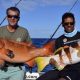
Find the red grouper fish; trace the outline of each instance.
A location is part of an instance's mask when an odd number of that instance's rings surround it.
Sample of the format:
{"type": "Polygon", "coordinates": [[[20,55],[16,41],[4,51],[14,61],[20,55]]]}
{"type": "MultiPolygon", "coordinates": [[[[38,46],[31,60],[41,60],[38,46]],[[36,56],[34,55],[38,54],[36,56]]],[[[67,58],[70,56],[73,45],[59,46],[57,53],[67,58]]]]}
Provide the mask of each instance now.
{"type": "Polygon", "coordinates": [[[4,63],[4,61],[7,61],[13,63],[21,63],[30,64],[28,65],[33,66],[35,60],[33,59],[40,56],[46,56],[50,55],[53,51],[53,47],[55,43],[55,41],[51,41],[43,46],[44,47],[38,48],[34,47],[33,45],[29,45],[30,43],[17,42],[4,39],[0,39],[0,64],[4,63]],[[8,56],[9,52],[10,50],[12,52],[14,56],[12,58],[8,56]]]}

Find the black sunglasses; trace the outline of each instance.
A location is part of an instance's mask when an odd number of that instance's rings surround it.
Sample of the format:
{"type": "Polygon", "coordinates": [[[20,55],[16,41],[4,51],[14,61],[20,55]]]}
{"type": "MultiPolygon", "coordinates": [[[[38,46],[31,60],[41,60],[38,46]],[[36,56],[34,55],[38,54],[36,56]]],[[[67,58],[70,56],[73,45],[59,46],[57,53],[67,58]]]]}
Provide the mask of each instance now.
{"type": "Polygon", "coordinates": [[[65,26],[72,25],[74,25],[74,22],[68,22],[64,23],[65,26]]]}
{"type": "Polygon", "coordinates": [[[19,19],[19,16],[13,15],[7,15],[8,18],[12,18],[19,19]]]}

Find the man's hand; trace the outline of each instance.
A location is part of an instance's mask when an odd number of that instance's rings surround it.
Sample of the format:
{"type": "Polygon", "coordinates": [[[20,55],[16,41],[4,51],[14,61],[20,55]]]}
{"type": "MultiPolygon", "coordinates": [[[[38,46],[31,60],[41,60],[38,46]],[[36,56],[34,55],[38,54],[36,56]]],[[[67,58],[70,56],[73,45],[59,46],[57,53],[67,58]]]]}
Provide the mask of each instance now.
{"type": "Polygon", "coordinates": [[[53,65],[55,64],[55,61],[52,57],[49,62],[52,66],[53,65]]]}

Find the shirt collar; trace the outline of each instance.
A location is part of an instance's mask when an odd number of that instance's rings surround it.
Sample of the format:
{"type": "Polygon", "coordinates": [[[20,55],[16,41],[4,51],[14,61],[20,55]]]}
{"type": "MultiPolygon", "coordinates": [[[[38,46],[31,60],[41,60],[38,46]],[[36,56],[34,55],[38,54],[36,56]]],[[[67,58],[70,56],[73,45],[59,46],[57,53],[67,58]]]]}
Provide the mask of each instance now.
{"type": "Polygon", "coordinates": [[[77,30],[75,27],[74,31],[73,31],[69,33],[64,32],[64,36],[69,37],[73,37],[75,34],[76,36],[77,30]]]}

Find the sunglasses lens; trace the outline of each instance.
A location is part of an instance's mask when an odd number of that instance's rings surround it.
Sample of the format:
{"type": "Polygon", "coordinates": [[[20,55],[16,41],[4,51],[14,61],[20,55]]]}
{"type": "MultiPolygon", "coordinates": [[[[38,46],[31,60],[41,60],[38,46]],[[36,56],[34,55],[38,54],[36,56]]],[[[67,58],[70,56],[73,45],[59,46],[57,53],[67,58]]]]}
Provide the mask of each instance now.
{"type": "Polygon", "coordinates": [[[20,17],[18,16],[14,16],[14,18],[18,19],[20,17]]]}
{"type": "Polygon", "coordinates": [[[74,25],[74,22],[68,22],[64,23],[65,26],[72,25],[74,25]]]}
{"type": "Polygon", "coordinates": [[[11,18],[13,18],[18,19],[19,17],[20,16],[13,15],[9,15],[6,17],[11,18]]]}

